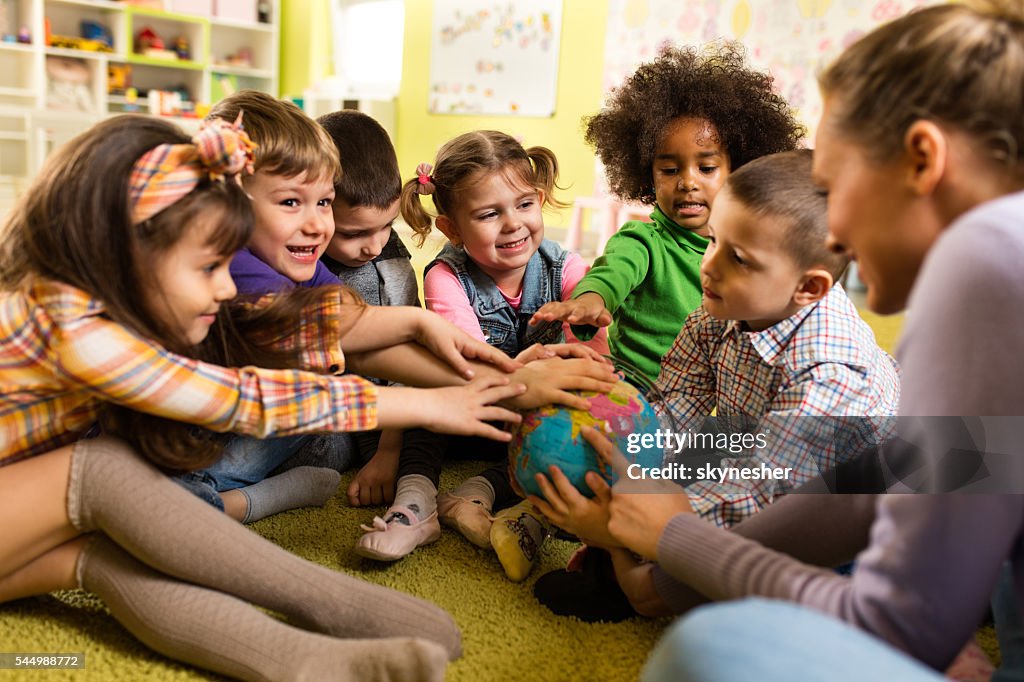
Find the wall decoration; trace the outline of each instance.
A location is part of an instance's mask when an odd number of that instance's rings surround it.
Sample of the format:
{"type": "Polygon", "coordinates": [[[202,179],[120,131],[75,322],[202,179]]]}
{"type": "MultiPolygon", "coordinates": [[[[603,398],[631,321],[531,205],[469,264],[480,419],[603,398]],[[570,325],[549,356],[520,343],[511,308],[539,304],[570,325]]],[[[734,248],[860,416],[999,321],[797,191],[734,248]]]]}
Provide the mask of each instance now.
{"type": "Polygon", "coordinates": [[[605,59],[604,86],[606,91],[623,81],[640,63],[651,60],[664,43],[699,45],[723,38],[740,40],[746,47],[749,60],[755,67],[768,70],[774,77],[777,90],[797,111],[801,121],[807,125],[813,141],[813,129],[821,115],[821,103],[816,81],[817,73],[853,41],[876,26],[921,6],[936,4],[939,0],[610,0],[605,59]]]}
{"type": "Polygon", "coordinates": [[[562,0],[435,0],[430,75],[429,112],[444,114],[475,114],[537,116],[552,116],[555,110],[562,9],[562,0]]]}

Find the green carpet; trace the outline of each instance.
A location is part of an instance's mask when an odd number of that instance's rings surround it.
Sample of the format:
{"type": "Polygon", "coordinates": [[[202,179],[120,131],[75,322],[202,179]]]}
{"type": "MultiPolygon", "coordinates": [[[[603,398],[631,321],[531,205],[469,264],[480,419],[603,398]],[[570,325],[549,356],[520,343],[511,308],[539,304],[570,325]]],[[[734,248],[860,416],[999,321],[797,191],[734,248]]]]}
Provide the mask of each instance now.
{"type": "MultiPolygon", "coordinates": [[[[541,574],[563,566],[574,545],[556,540],[545,544],[540,563],[524,584],[509,583],[492,552],[478,549],[447,528],[439,541],[390,566],[363,560],[348,552],[360,533],[358,526],[382,510],[352,509],[339,495],[324,508],[289,512],[254,524],[254,530],[305,559],[428,599],[449,611],[463,630],[465,656],[449,667],[448,680],[481,682],[494,681],[634,680],[662,629],[671,621],[634,619],[621,624],[588,624],[552,615],[532,598],[532,582],[541,574]]],[[[217,679],[149,652],[116,623],[97,600],[81,592],[69,592],[0,605],[0,652],[87,653],[87,669],[75,671],[0,671],[0,680],[122,680],[127,681],[217,679]]],[[[903,316],[881,317],[862,310],[883,348],[893,351],[903,316]]],[[[474,463],[456,463],[444,471],[441,489],[447,489],[484,467],[474,463]]],[[[420,260],[438,247],[430,241],[424,250],[413,249],[420,260]]],[[[350,473],[339,489],[344,492],[350,473]]]]}
{"type": "MultiPolygon", "coordinates": [[[[464,657],[450,665],[447,680],[478,681],[635,680],[646,656],[668,620],[648,621],[639,618],[617,624],[589,624],[552,615],[532,597],[532,582],[543,573],[563,566],[574,545],[551,539],[544,546],[540,563],[525,583],[509,583],[493,553],[472,546],[455,532],[445,528],[440,540],[391,565],[362,560],[349,552],[360,533],[359,522],[368,522],[375,510],[352,509],[340,495],[323,508],[287,512],[252,525],[257,532],[306,559],[430,600],[449,611],[463,630],[464,657]]],[[[52,653],[86,652],[87,670],[19,671],[0,670],[0,680],[120,680],[124,681],[218,679],[149,652],[113,620],[96,599],[77,590],[0,605],[0,651],[52,653]]],[[[482,469],[483,465],[462,462],[445,469],[441,489],[452,487],[461,479],[482,469]]],[[[340,488],[343,492],[350,474],[340,488]]]]}

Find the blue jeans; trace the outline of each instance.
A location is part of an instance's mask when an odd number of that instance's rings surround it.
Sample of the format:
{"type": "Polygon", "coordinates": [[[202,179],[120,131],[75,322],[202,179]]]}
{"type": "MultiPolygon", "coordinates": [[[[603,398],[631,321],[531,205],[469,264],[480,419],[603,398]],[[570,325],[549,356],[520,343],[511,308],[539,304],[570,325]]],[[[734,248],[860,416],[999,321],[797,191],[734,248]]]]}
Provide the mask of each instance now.
{"type": "Polygon", "coordinates": [[[786,602],[760,599],[747,599],[698,608],[675,623],[665,634],[650,655],[641,676],[642,682],[733,682],[739,680],[756,680],[760,682],[792,682],[800,680],[831,682],[862,682],[866,680],[898,680],[902,682],[942,682],[942,675],[874,637],[823,613],[786,602]]]}
{"type": "Polygon", "coordinates": [[[202,499],[221,510],[225,509],[219,493],[252,485],[267,478],[274,470],[291,468],[293,457],[296,465],[322,466],[344,471],[357,463],[357,454],[350,434],[339,434],[325,435],[302,435],[263,439],[244,436],[234,436],[226,445],[222,458],[208,468],[174,477],[174,481],[202,499]]]}
{"type": "Polygon", "coordinates": [[[1000,648],[1001,664],[991,678],[991,682],[1024,682],[1024,626],[1016,599],[1016,594],[1013,583],[1012,566],[1008,561],[1004,566],[992,598],[992,609],[1000,648]]]}

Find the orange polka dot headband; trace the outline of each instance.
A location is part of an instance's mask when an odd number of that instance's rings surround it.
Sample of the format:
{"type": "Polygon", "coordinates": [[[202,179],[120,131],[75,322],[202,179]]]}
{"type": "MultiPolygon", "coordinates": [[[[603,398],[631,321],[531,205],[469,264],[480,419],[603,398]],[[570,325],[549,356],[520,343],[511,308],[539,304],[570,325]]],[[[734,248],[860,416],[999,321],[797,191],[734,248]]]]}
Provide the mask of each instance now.
{"type": "Polygon", "coordinates": [[[205,176],[216,181],[223,181],[225,177],[232,176],[239,183],[242,171],[252,173],[255,145],[241,127],[242,113],[234,123],[218,119],[205,121],[190,144],[162,144],[147,152],[134,164],[130,178],[129,191],[132,223],[136,225],[147,220],[191,192],[205,176]]]}

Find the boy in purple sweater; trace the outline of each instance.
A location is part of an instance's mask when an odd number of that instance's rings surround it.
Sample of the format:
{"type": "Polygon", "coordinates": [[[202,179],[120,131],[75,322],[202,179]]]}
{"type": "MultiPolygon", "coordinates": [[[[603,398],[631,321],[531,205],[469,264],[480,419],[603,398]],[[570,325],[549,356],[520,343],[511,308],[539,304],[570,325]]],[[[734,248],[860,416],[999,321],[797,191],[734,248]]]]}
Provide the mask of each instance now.
{"type": "MultiPolygon", "coordinates": [[[[254,90],[243,90],[220,102],[209,116],[234,121],[241,111],[244,128],[256,144],[254,173],[244,179],[245,188],[252,201],[255,217],[253,233],[247,246],[235,254],[229,268],[240,296],[258,297],[291,288],[341,284],[319,259],[335,231],[331,205],[335,195],[334,183],[339,167],[338,152],[322,128],[293,104],[254,90]]],[[[354,435],[344,434],[290,436],[263,440],[236,436],[226,448],[223,458],[213,466],[175,479],[195,494],[245,523],[291,508],[323,505],[337,490],[341,472],[355,464],[354,435]]]]}

